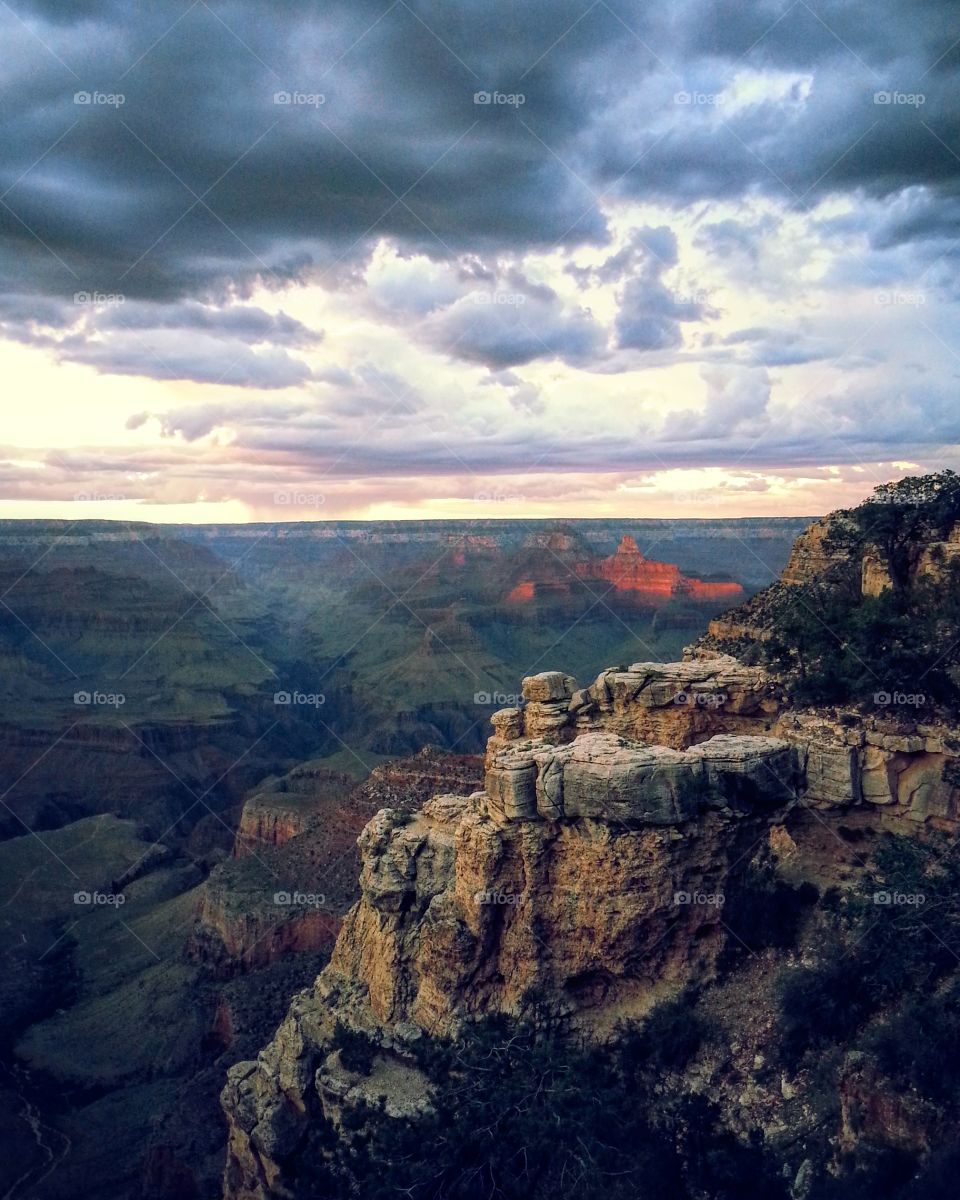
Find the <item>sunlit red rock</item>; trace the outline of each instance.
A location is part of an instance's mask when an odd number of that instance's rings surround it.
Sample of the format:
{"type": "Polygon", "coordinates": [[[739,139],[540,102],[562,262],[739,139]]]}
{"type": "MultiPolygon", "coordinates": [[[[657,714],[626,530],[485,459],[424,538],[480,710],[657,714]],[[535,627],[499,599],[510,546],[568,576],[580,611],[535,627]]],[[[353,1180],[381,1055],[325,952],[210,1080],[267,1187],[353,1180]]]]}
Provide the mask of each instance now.
{"type": "Polygon", "coordinates": [[[559,560],[547,563],[544,575],[518,581],[507,596],[507,603],[524,605],[548,594],[555,595],[560,591],[570,593],[570,582],[597,580],[612,586],[616,592],[630,594],[647,603],[668,603],[673,600],[691,600],[695,602],[726,601],[732,603],[742,600],[745,594],[741,585],[735,582],[708,582],[685,576],[676,565],[648,559],[643,555],[632,536],[626,534],[621,540],[615,554],[604,558],[591,557],[577,560],[568,566],[559,560]]]}

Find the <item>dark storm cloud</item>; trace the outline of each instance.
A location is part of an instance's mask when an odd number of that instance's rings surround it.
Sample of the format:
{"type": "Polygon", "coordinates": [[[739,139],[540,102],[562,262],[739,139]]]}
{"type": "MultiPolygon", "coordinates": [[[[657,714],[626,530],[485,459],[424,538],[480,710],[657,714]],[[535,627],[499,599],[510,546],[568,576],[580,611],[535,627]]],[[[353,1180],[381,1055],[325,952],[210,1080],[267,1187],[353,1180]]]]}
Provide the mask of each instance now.
{"type": "Polygon", "coordinates": [[[532,6],[493,2],[270,4],[245,0],[195,5],[17,1],[34,34],[4,11],[11,74],[4,108],[0,266],[7,289],[65,294],[80,287],[162,298],[217,296],[261,278],[276,284],[319,272],[333,279],[363,257],[370,235],[387,234],[440,258],[465,249],[496,253],[604,237],[596,196],[601,188],[678,203],[756,188],[798,198],[834,187],[888,191],[919,181],[943,189],[957,179],[959,164],[934,136],[952,144],[958,112],[955,10],[945,3],[872,4],[869,22],[849,4],[726,3],[657,8],[616,0],[585,13],[579,0],[532,6]],[[675,105],[677,89],[702,82],[720,88],[746,68],[805,71],[814,78],[809,102],[791,114],[779,101],[725,113],[675,105]],[[874,104],[874,92],[883,88],[925,93],[924,108],[874,104]],[[123,105],[73,103],[76,91],[124,96],[123,105]],[[523,103],[474,104],[475,91],[523,97],[523,103]],[[278,91],[320,99],[277,105],[278,91]]]}
{"type": "Polygon", "coordinates": [[[580,16],[580,5],[564,0],[545,13],[512,15],[511,5],[332,4],[324,7],[243,3],[137,7],[87,6],[74,14],[80,24],[38,22],[34,40],[8,15],[21,74],[9,91],[4,130],[3,189],[9,189],[0,217],[7,280],[34,281],[52,293],[87,288],[148,296],[215,295],[260,276],[278,284],[311,271],[333,271],[364,252],[369,228],[442,257],[453,247],[550,245],[578,221],[576,237],[603,236],[603,226],[585,190],[522,123],[546,125],[562,142],[583,120],[576,83],[561,66],[602,47],[614,35],[610,23],[588,22],[551,51],[527,91],[521,121],[515,108],[473,103],[477,90],[520,92],[522,74],[580,16]],[[116,98],[76,105],[75,92],[116,98]],[[505,24],[516,19],[516,35],[505,45],[505,24]],[[293,102],[274,103],[285,92],[293,102]]]}
{"type": "Polygon", "coordinates": [[[520,365],[542,358],[557,358],[571,365],[586,365],[605,353],[606,333],[587,310],[567,310],[555,299],[547,300],[535,291],[531,296],[524,291],[476,292],[438,314],[422,326],[432,347],[496,370],[520,365]]]}
{"type": "Polygon", "coordinates": [[[683,341],[680,323],[698,320],[712,312],[702,296],[675,294],[661,280],[662,273],[678,262],[676,236],[667,227],[645,228],[634,230],[625,249],[605,262],[597,272],[601,280],[629,276],[620,293],[620,308],[615,322],[619,348],[641,350],[663,350],[679,347],[683,341]]]}

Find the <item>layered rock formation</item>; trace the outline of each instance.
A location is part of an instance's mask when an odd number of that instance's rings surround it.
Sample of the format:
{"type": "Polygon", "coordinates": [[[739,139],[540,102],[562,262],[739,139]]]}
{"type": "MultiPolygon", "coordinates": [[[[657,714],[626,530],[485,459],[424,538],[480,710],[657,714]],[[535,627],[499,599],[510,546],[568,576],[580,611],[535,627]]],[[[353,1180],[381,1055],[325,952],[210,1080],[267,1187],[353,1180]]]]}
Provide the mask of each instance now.
{"type": "Polygon", "coordinates": [[[897,714],[868,716],[840,711],[799,710],[792,708],[781,684],[762,668],[744,666],[729,656],[705,652],[705,656],[671,664],[643,663],[604,671],[589,688],[577,689],[573,680],[559,672],[546,672],[523,681],[524,707],[497,711],[492,717],[495,733],[488,746],[488,764],[526,738],[564,744],[586,730],[601,730],[682,750],[719,733],[774,737],[796,748],[803,773],[804,802],[819,809],[871,805],[883,808],[888,821],[924,822],[953,833],[958,827],[958,768],[951,765],[960,755],[960,730],[934,722],[917,722],[897,714]]]}
{"type": "Polygon", "coordinates": [[[492,1011],[520,1012],[525,996],[535,991],[556,998],[590,1028],[639,1005],[656,980],[681,981],[707,971],[720,940],[719,905],[689,909],[676,903],[678,893],[722,894],[730,865],[765,830],[767,813],[794,802],[798,777],[793,748],[774,739],[719,737],[686,752],[643,746],[611,734],[592,732],[563,747],[528,739],[495,756],[484,790],[471,797],[437,796],[412,818],[384,810],[362,834],[361,902],[348,918],[332,959],[328,984],[337,978],[364,987],[370,1012],[379,1024],[412,1022],[432,1034],[451,1033],[467,1016],[492,1011]]]}
{"type": "Polygon", "coordinates": [[[484,788],[468,796],[438,795],[415,812],[383,808],[361,833],[361,898],[345,919],[330,962],[313,989],[297,998],[277,1036],[258,1061],[233,1068],[223,1097],[231,1128],[226,1194],[236,1200],[282,1195],[301,1139],[312,1121],[341,1121],[344,1108],[368,1096],[369,1083],[344,1071],[331,1042],[336,1023],[375,1033],[382,1047],[374,1080],[396,1110],[406,1112],[416,1071],[405,1047],[420,1035],[454,1035],[465,1021],[494,1011],[520,1015],[535,996],[592,1036],[603,1036],[621,1019],[641,1015],[658,996],[710,977],[726,936],[722,903],[736,894],[751,856],[766,840],[797,853],[789,831],[792,815],[808,808],[845,815],[869,809],[881,824],[957,828],[958,775],[948,765],[960,755],[960,740],[941,727],[916,726],[912,732],[877,719],[855,725],[789,709],[775,681],[761,670],[717,655],[671,664],[642,663],[605,672],[586,690],[558,671],[523,680],[524,706],[494,714],[484,788]]]}
{"type": "Polygon", "coordinates": [[[330,951],[344,915],[357,898],[360,861],[356,840],[370,818],[385,805],[398,812],[414,811],[439,789],[454,786],[470,792],[482,779],[480,758],[467,755],[450,755],[428,747],[415,756],[380,765],[359,785],[313,761],[301,765],[265,788],[256,790],[245,802],[232,859],[217,865],[201,888],[193,934],[188,943],[188,956],[224,976],[261,968],[291,953],[330,951]]]}
{"type": "Polygon", "coordinates": [[[580,588],[592,581],[605,584],[608,590],[647,605],[663,605],[676,601],[685,600],[697,603],[736,602],[744,598],[744,588],[734,581],[710,582],[684,575],[676,565],[645,558],[632,535],[623,535],[614,555],[599,557],[592,553],[582,542],[569,536],[557,535],[535,544],[531,555],[532,575],[518,580],[507,596],[508,603],[523,605],[543,596],[571,595],[581,581],[580,588]]]}
{"type": "Polygon", "coordinates": [[[708,582],[684,576],[676,565],[645,559],[632,535],[623,535],[615,555],[579,566],[577,574],[607,582],[618,592],[629,592],[652,602],[685,598],[696,601],[717,601],[736,602],[744,597],[744,589],[737,582],[708,582]]]}
{"type": "Polygon", "coordinates": [[[259,788],[244,803],[236,836],[234,853],[239,858],[266,846],[280,846],[306,831],[322,816],[323,805],[317,802],[320,795],[326,800],[345,799],[355,784],[347,775],[327,770],[316,764],[307,763],[299,766],[271,785],[259,788]]]}
{"type": "MultiPolygon", "coordinates": [[[[797,747],[774,737],[718,735],[685,750],[642,744],[613,732],[593,730],[565,742],[536,736],[503,737],[502,725],[491,746],[484,790],[468,796],[438,795],[416,813],[382,809],[361,834],[361,899],[346,918],[329,965],[312,991],[298,998],[275,1040],[258,1061],[233,1068],[223,1099],[231,1124],[227,1194],[238,1199],[283,1194],[285,1173],[311,1120],[336,1119],[355,1081],[345,1080],[330,1041],[336,1023],[379,1032],[385,1065],[413,1071],[403,1049],[411,1037],[452,1033],[474,1016],[497,1011],[521,1014],[533,996],[541,997],[594,1036],[647,1009],[658,994],[710,976],[723,943],[722,904],[741,879],[753,851],[797,801],[803,779],[797,747]]],[[[548,695],[568,680],[541,676],[527,682],[527,692],[548,695]]]]}
{"type": "Polygon", "coordinates": [[[844,560],[846,553],[842,548],[832,544],[830,536],[834,521],[829,517],[813,523],[796,541],[787,564],[781,575],[780,582],[789,586],[800,586],[825,575],[832,565],[844,560]]]}
{"type": "Polygon", "coordinates": [[[782,692],[775,680],[759,668],[744,666],[729,656],[715,656],[676,663],[636,663],[628,667],[614,667],[601,672],[592,685],[579,690],[574,679],[559,672],[544,672],[523,681],[524,707],[500,710],[492,716],[495,733],[487,752],[521,736],[567,740],[580,730],[603,729],[642,741],[683,749],[717,732],[761,733],[771,731],[782,703],[782,692]]]}

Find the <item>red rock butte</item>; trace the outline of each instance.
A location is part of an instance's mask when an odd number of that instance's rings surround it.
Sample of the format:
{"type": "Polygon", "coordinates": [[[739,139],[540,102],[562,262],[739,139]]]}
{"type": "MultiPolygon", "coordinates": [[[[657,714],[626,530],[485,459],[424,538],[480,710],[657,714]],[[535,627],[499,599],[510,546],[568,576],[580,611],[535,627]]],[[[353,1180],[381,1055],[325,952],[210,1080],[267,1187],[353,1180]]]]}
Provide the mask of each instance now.
{"type": "MultiPolygon", "coordinates": [[[[575,563],[572,569],[579,579],[597,579],[611,585],[618,592],[633,593],[637,598],[650,602],[666,602],[683,599],[702,602],[725,601],[736,603],[744,598],[745,592],[737,582],[707,582],[684,575],[676,565],[648,559],[641,553],[634,538],[624,534],[614,555],[575,563]]],[[[512,603],[529,603],[537,596],[540,585],[536,579],[519,581],[506,598],[512,603]]]]}
{"type": "Polygon", "coordinates": [[[655,599],[685,598],[699,600],[740,599],[744,594],[742,587],[734,582],[707,582],[684,576],[676,565],[646,559],[640,551],[634,538],[624,534],[614,555],[595,562],[578,565],[578,573],[585,577],[601,579],[613,585],[616,590],[634,592],[655,599]]]}

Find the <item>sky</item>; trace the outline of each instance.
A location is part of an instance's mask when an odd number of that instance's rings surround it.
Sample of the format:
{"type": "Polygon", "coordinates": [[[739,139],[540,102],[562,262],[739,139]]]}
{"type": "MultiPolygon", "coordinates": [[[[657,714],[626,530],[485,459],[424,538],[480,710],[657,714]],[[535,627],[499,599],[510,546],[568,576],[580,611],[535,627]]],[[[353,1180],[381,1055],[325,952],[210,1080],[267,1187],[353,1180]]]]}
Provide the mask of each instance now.
{"type": "Polygon", "coordinates": [[[940,0],[724,0],[653,5],[629,0],[284,0],[4,0],[0,5],[0,517],[114,518],[174,522],[416,518],[814,515],[859,500],[883,480],[959,464],[960,8],[940,0]]]}

